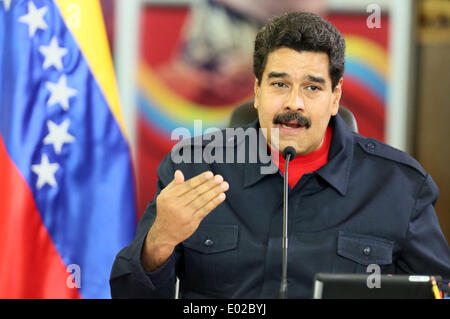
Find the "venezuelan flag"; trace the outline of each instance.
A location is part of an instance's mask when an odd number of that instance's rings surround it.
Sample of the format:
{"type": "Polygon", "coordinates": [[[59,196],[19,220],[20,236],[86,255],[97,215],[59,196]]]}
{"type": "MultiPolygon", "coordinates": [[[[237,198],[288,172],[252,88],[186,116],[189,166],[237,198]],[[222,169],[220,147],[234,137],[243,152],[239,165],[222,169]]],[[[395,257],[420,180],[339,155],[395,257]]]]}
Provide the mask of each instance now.
{"type": "Polygon", "coordinates": [[[135,191],[129,147],[125,138],[125,129],[120,110],[112,63],[100,6],[97,0],[0,0],[0,298],[110,298],[109,275],[116,254],[133,239],[135,230],[135,191]]]}

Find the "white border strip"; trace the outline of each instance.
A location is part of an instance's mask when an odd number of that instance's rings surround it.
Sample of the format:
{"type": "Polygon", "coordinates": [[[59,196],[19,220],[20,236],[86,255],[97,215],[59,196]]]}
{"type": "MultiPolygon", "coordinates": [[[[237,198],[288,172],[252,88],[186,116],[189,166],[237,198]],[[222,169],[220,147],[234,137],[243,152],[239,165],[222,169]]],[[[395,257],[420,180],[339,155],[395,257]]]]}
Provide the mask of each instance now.
{"type": "Polygon", "coordinates": [[[137,82],[136,77],[138,53],[139,12],[141,0],[130,0],[126,1],[120,0],[116,0],[115,5],[115,26],[114,57],[118,87],[124,120],[129,136],[129,141],[133,158],[136,159],[136,120],[137,98],[137,82]]]}

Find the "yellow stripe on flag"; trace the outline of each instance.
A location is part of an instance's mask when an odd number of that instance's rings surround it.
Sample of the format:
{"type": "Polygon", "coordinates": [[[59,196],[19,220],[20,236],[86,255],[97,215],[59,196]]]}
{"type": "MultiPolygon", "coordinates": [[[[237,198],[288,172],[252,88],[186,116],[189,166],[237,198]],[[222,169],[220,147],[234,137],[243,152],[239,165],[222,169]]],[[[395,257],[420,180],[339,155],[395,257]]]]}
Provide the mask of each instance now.
{"type": "Polygon", "coordinates": [[[126,130],[120,107],[119,99],[112,60],[110,52],[109,45],[104,24],[103,16],[100,4],[98,0],[54,0],[58,7],[66,25],[76,39],[81,51],[87,62],[105,97],[107,102],[121,129],[124,136],[126,137],[126,130]]]}

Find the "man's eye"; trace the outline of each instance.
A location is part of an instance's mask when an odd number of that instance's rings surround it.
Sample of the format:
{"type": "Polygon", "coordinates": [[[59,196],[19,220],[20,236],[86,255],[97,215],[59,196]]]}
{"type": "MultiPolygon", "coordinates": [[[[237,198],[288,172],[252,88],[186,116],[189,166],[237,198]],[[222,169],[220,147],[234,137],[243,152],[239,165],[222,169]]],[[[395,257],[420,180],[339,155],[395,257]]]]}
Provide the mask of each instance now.
{"type": "Polygon", "coordinates": [[[282,82],[281,82],[274,82],[273,84],[274,86],[280,88],[284,88],[288,86],[284,83],[282,82]]]}
{"type": "Polygon", "coordinates": [[[320,90],[320,88],[316,86],[312,85],[311,85],[306,88],[310,91],[314,91],[312,92],[320,90]]]}

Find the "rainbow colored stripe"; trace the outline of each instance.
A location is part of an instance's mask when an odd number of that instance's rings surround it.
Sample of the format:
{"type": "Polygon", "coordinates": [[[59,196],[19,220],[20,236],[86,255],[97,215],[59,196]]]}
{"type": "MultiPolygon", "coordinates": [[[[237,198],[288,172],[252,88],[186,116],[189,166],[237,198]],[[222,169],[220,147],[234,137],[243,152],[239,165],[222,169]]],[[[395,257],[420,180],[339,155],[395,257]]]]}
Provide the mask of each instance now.
{"type": "MultiPolygon", "coordinates": [[[[233,104],[212,108],[207,105],[201,105],[188,100],[166,86],[146,62],[142,61],[138,72],[138,83],[139,87],[138,102],[140,112],[150,126],[167,135],[177,127],[184,127],[193,131],[193,121],[199,119],[203,120],[203,127],[216,127],[221,128],[226,126],[228,118],[235,107],[244,101],[237,101],[233,104]]],[[[347,44],[346,57],[346,71],[344,77],[344,90],[345,88],[345,77],[357,83],[368,92],[379,100],[377,104],[385,105],[387,93],[388,59],[386,50],[376,42],[359,35],[344,35],[347,44]]],[[[246,100],[254,98],[250,94],[246,100]]],[[[368,105],[372,102],[367,100],[368,105]]]]}
{"type": "Polygon", "coordinates": [[[386,101],[387,91],[387,86],[386,82],[388,77],[388,72],[389,68],[388,63],[388,56],[386,50],[376,42],[360,36],[352,35],[344,35],[345,37],[347,47],[346,52],[346,71],[344,77],[349,77],[354,79],[371,92],[384,103],[386,101]]]}

